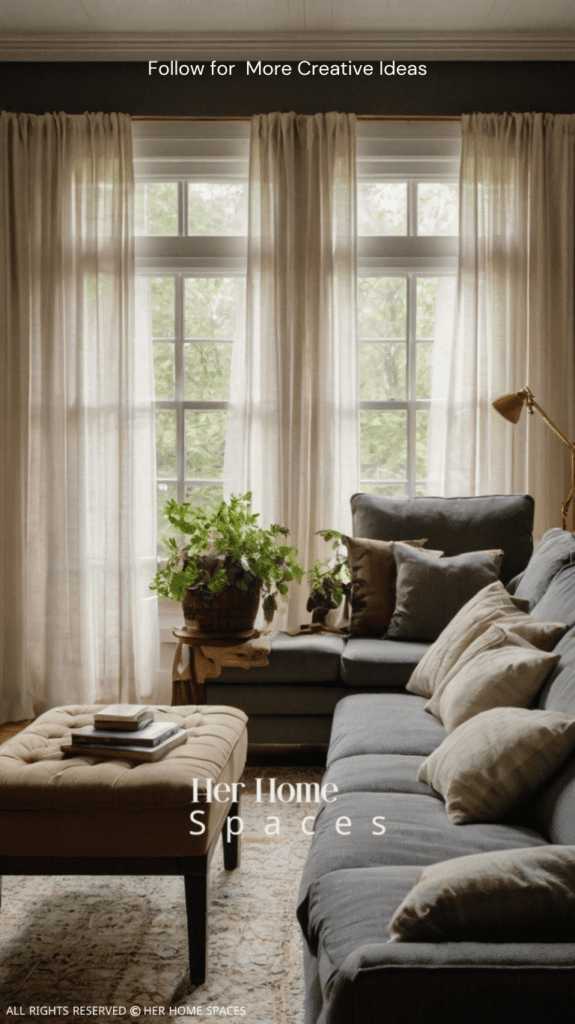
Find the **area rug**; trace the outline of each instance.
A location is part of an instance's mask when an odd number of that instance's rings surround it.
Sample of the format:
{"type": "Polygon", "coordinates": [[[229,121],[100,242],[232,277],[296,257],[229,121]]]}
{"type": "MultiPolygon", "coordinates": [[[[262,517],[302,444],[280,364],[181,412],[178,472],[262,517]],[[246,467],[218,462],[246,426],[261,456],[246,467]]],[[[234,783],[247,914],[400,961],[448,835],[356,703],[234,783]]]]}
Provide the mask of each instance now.
{"type": "MultiPolygon", "coordinates": [[[[7,877],[3,879],[0,919],[0,1020],[36,1023],[40,1017],[143,1019],[231,1019],[249,1024],[303,1024],[302,944],[295,913],[298,882],[311,838],[302,831],[302,820],[316,811],[316,804],[306,803],[307,794],[302,785],[303,802],[267,803],[271,778],[279,785],[320,782],[319,768],[247,768],[242,779],[246,784],[241,812],[244,825],[240,869],[224,872],[220,844],[214,855],[210,876],[209,946],[208,977],[204,985],[194,988],[189,982],[183,880],[179,878],[116,877],[7,877]],[[256,802],[257,778],[264,798],[256,802]]],[[[286,785],[282,796],[291,796],[286,785]]]]}

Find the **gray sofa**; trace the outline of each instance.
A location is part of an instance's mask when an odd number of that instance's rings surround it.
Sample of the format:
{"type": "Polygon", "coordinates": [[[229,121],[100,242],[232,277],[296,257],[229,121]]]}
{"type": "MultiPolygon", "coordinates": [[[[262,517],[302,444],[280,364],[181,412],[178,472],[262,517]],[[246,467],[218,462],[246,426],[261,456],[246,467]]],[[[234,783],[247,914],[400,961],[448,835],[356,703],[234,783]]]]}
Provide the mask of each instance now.
{"type": "MultiPolygon", "coordinates": [[[[334,709],[342,697],[365,692],[376,693],[403,688],[427,647],[427,643],[356,637],[346,641],[338,635],[294,636],[279,633],[274,636],[268,665],[245,669],[224,668],[219,678],[206,681],[206,703],[239,706],[249,717],[249,741],[251,747],[263,744],[303,744],[328,745],[334,709]]],[[[428,548],[441,550],[448,556],[476,550],[500,548],[505,552],[500,574],[505,584],[525,568],[532,552],[533,500],[526,495],[449,498],[422,497],[409,500],[386,499],[362,493],[351,496],[353,536],[381,540],[403,540],[426,537],[428,548]]]]}
{"type": "MultiPolygon", "coordinates": [[[[485,1024],[514,1024],[546,1021],[563,1002],[571,1004],[575,993],[575,930],[514,941],[388,941],[390,920],[424,866],[470,854],[565,844],[575,861],[575,754],[528,800],[498,821],[452,824],[442,797],[417,777],[419,767],[447,736],[444,727],[424,709],[425,698],[406,691],[398,679],[396,692],[355,694],[340,701],[335,711],[324,781],[337,785],[337,801],[321,805],[300,889],[298,915],[305,938],[306,1024],[485,1024]],[[336,835],[335,818],[346,815],[352,823],[349,836],[336,835]],[[385,819],[385,835],[374,833],[373,818],[385,819]]],[[[553,651],[561,656],[532,706],[575,716],[575,537],[556,528],[546,534],[523,573],[509,583],[508,591],[529,602],[529,613],[539,620],[564,623],[569,627],[553,651]]]]}

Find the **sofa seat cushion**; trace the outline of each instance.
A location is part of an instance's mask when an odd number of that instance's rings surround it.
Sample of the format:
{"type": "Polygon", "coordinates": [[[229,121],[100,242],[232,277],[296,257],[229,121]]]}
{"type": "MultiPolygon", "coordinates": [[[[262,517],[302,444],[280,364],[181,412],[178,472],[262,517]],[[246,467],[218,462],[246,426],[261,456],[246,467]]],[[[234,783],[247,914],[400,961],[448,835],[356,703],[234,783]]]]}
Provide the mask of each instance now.
{"type": "MultiPolygon", "coordinates": [[[[308,899],[306,939],[311,950],[316,955],[320,941],[333,967],[339,969],[349,954],[359,947],[369,944],[387,942],[389,938],[389,924],[397,909],[413,887],[422,868],[410,865],[394,867],[350,868],[332,872],[311,885],[308,899]]],[[[322,977],[322,986],[328,992],[332,979],[329,974],[322,977]]]]}
{"type": "Polygon", "coordinates": [[[367,754],[341,758],[331,764],[324,776],[323,782],[337,785],[337,793],[358,792],[382,792],[413,793],[421,795],[429,795],[430,790],[428,784],[417,781],[417,774],[425,759],[424,755],[386,754],[367,754]]]}
{"type": "Polygon", "coordinates": [[[301,635],[293,636],[277,631],[272,636],[272,642],[267,665],[259,665],[249,669],[237,668],[223,668],[217,680],[213,680],[213,684],[246,683],[264,684],[268,685],[300,682],[304,683],[331,684],[339,679],[340,662],[345,646],[345,640],[339,635],[301,635]]]}
{"type": "Polygon", "coordinates": [[[429,789],[429,795],[395,793],[351,792],[336,795],[335,801],[321,804],[314,827],[315,831],[301,881],[299,902],[300,912],[305,917],[310,886],[324,876],[334,871],[361,867],[419,865],[423,866],[456,857],[495,850],[544,845],[545,841],[540,834],[525,826],[500,823],[469,824],[463,827],[452,824],[447,817],[443,801],[429,789]]]}
{"type": "Polygon", "coordinates": [[[513,593],[517,597],[530,600],[530,612],[542,598],[551,582],[556,575],[564,566],[575,562],[575,535],[569,531],[558,528],[552,528],[545,533],[531,558],[527,567],[517,580],[513,593]]]}
{"type": "Polygon", "coordinates": [[[351,687],[379,687],[403,689],[407,683],[414,669],[429,648],[430,644],[421,642],[366,638],[353,638],[348,641],[343,652],[341,662],[341,677],[345,684],[351,687]]]}
{"type": "Polygon", "coordinates": [[[424,713],[425,699],[404,693],[368,694],[351,695],[340,701],[334,715],[327,766],[341,758],[369,754],[408,754],[429,755],[442,743],[447,734],[443,726],[431,716],[424,713]]]}
{"type": "Polygon", "coordinates": [[[528,495],[494,495],[452,498],[425,496],[408,499],[384,498],[359,492],[351,497],[354,536],[383,540],[403,541],[415,537],[428,537],[427,548],[442,550],[447,557],[466,552],[502,548],[505,552],[499,577],[505,584],[525,569],[533,550],[532,530],[533,526],[534,500],[528,495]]]}

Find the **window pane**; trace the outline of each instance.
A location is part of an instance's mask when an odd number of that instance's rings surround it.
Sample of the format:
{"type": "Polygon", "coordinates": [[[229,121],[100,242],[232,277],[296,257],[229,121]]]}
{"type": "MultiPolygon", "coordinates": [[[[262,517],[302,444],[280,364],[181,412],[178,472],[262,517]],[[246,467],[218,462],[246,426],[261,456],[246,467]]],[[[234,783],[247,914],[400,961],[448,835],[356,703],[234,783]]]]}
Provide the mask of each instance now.
{"type": "Polygon", "coordinates": [[[357,188],[358,200],[358,235],[407,235],[407,182],[368,182],[360,181],[357,188]]]}
{"type": "Polygon", "coordinates": [[[156,339],[175,338],[175,309],[174,305],[175,287],[174,277],[161,277],[159,278],[151,278],[149,283],[150,291],[151,327],[152,338],[156,339]]]}
{"type": "Polygon", "coordinates": [[[418,235],[427,236],[454,236],[458,234],[458,201],[459,189],[457,183],[437,182],[418,182],[417,187],[417,229],[418,235]]]}
{"type": "Polygon", "coordinates": [[[185,389],[184,396],[186,400],[228,400],[229,393],[232,347],[230,343],[224,342],[193,342],[185,344],[185,389]]]}
{"type": "Polygon", "coordinates": [[[433,348],[432,343],[418,343],[416,347],[416,398],[421,399],[430,398],[431,387],[432,354],[433,348]]]}
{"type": "Polygon", "coordinates": [[[226,338],[233,339],[243,306],[243,295],[245,288],[245,279],[230,277],[224,278],[200,277],[185,279],[185,338],[226,338]]]}
{"type": "Polygon", "coordinates": [[[360,476],[366,480],[383,481],[400,481],[407,478],[407,467],[406,412],[402,410],[365,410],[360,413],[361,445],[360,443],[361,463],[360,476]]]}
{"type": "Polygon", "coordinates": [[[164,514],[164,509],[168,500],[177,497],[176,483],[158,482],[157,487],[157,521],[158,543],[158,558],[166,557],[167,553],[166,545],[162,542],[168,537],[176,536],[175,531],[164,514]]]}
{"type": "Polygon", "coordinates": [[[425,481],[427,477],[427,460],[428,438],[429,410],[417,410],[416,415],[416,477],[418,481],[425,481]]]}
{"type": "Polygon", "coordinates": [[[135,193],[135,232],[139,235],[178,235],[178,182],[151,182],[136,184],[135,193]]]}
{"type": "Polygon", "coordinates": [[[452,329],[453,315],[455,307],[456,287],[456,279],[454,275],[444,275],[437,277],[421,277],[417,279],[417,301],[416,332],[418,340],[433,339],[436,335],[438,330],[444,331],[452,329]]]}
{"type": "Polygon", "coordinates": [[[416,292],[417,302],[416,325],[416,335],[418,339],[432,339],[434,335],[436,302],[437,296],[437,278],[418,278],[416,292]]]}
{"type": "Polygon", "coordinates": [[[401,277],[382,277],[360,277],[359,282],[359,336],[364,339],[391,338],[406,338],[406,279],[401,277]]]}
{"type": "Polygon", "coordinates": [[[398,483],[388,484],[375,484],[361,480],[360,486],[362,492],[383,497],[405,497],[407,494],[407,489],[405,484],[398,483]]]}
{"type": "Polygon", "coordinates": [[[389,400],[406,399],[406,343],[372,342],[361,342],[359,348],[360,400],[389,400]]]}
{"type": "Polygon", "coordinates": [[[223,499],[223,486],[211,485],[201,485],[186,483],[186,500],[194,507],[198,506],[208,513],[214,512],[223,499]]]}
{"type": "Polygon", "coordinates": [[[170,478],[177,477],[176,462],[176,415],[175,410],[156,410],[156,436],[157,476],[170,478]]]}
{"type": "Polygon", "coordinates": [[[186,443],[186,478],[215,479],[222,479],[227,422],[227,410],[186,410],[185,417],[186,443]]]}
{"type": "Polygon", "coordinates": [[[219,183],[211,182],[188,182],[188,235],[247,235],[247,184],[240,182],[219,183]]]}
{"type": "Polygon", "coordinates": [[[174,343],[170,342],[155,342],[153,346],[155,390],[155,399],[171,400],[174,396],[174,374],[175,370],[174,349],[174,343]]]}

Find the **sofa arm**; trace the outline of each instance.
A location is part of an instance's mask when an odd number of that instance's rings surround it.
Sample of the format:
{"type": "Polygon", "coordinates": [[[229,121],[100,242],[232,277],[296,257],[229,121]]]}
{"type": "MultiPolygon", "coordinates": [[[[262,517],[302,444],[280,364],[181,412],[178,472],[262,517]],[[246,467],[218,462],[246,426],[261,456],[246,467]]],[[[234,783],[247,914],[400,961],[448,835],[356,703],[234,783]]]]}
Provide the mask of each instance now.
{"type": "Polygon", "coordinates": [[[384,1020],[394,1024],[493,1024],[545,1023],[549,1020],[550,1004],[561,1005],[561,995],[572,1002],[575,991],[575,943],[389,943],[365,945],[351,953],[338,970],[321,945],[318,951],[318,964],[323,1000],[322,1024],[380,1024],[384,1020]]]}

